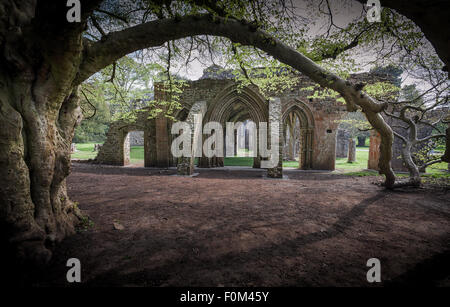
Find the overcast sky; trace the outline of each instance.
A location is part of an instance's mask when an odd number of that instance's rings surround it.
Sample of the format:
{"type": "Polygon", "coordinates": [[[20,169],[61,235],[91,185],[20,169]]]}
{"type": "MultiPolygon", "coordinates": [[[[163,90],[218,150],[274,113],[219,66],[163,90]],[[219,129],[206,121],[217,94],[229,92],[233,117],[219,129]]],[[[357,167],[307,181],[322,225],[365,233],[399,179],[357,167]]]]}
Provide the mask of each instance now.
{"type": "MultiPolygon", "coordinates": [[[[316,8],[321,1],[303,0],[292,0],[296,8],[296,13],[309,21],[307,26],[310,28],[307,34],[311,37],[315,36],[319,33],[324,33],[328,27],[328,18],[322,14],[320,15],[316,8]]],[[[330,0],[329,2],[333,13],[333,19],[335,24],[340,27],[344,27],[356,19],[365,18],[361,15],[363,6],[359,2],[353,1],[330,0]]],[[[183,64],[172,70],[173,73],[177,73],[186,78],[193,80],[199,79],[202,75],[205,68],[213,64],[209,58],[202,58],[201,60],[204,64],[197,60],[194,60],[189,67],[183,64]]],[[[359,55],[356,59],[361,63],[371,57],[368,53],[363,56],[359,55]]],[[[225,64],[219,59],[217,58],[213,60],[219,65],[223,66],[225,64]]],[[[368,70],[369,68],[364,69],[368,70]]]]}
{"type": "MultiPolygon", "coordinates": [[[[296,13],[309,21],[307,22],[309,29],[306,35],[313,37],[319,34],[325,33],[329,24],[328,16],[321,14],[317,9],[321,0],[292,0],[296,8],[296,13]]],[[[363,5],[357,1],[341,0],[329,0],[330,6],[333,13],[333,20],[336,25],[343,28],[347,26],[351,21],[366,19],[366,15],[363,9],[363,5]]],[[[202,76],[203,70],[213,64],[209,56],[199,59],[202,61],[195,60],[187,66],[183,63],[173,63],[171,72],[191,80],[197,80],[202,76]]],[[[373,50],[363,50],[360,48],[353,50],[353,59],[357,62],[359,71],[369,71],[372,67],[364,64],[375,59],[375,55],[373,50]]],[[[412,83],[416,83],[414,79],[410,78],[406,73],[402,77],[404,80],[403,85],[412,83]]],[[[214,59],[216,64],[224,66],[224,62],[219,58],[214,59]]],[[[420,86],[425,88],[427,85],[419,84],[420,86]]],[[[325,4],[322,8],[326,10],[325,4]]]]}

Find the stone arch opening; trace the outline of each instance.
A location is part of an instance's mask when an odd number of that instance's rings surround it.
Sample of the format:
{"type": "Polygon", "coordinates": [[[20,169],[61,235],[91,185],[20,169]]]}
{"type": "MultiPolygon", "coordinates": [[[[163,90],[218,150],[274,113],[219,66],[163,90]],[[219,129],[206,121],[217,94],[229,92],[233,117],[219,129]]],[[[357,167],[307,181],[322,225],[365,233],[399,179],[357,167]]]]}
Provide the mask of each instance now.
{"type": "Polygon", "coordinates": [[[144,166],[145,157],[144,142],[145,144],[144,130],[142,129],[140,130],[129,130],[126,134],[124,138],[123,145],[124,166],[132,164],[136,164],[139,166],[144,166]],[[132,147],[134,151],[132,156],[132,147]]]}
{"type": "Polygon", "coordinates": [[[298,159],[299,164],[298,169],[312,169],[313,153],[314,121],[313,115],[310,109],[306,104],[299,100],[294,100],[284,106],[284,109],[282,117],[283,131],[283,148],[287,147],[288,154],[289,158],[298,159]]]}
{"type": "Polygon", "coordinates": [[[105,143],[101,146],[99,151],[95,160],[99,163],[113,165],[126,166],[134,163],[146,165],[150,157],[148,149],[149,145],[149,131],[145,125],[135,124],[130,124],[123,121],[119,121],[110,125],[105,143]],[[140,147],[136,151],[137,155],[131,158],[131,147],[138,146],[140,147]],[[143,160],[142,162],[137,160],[143,160]]]}
{"type": "MultiPolygon", "coordinates": [[[[257,129],[259,122],[268,122],[268,106],[267,102],[257,90],[249,87],[240,88],[235,85],[231,85],[220,92],[211,103],[203,119],[204,123],[209,122],[218,122],[223,126],[224,146],[225,148],[226,123],[231,122],[236,123],[240,122],[255,123],[257,129]]],[[[206,158],[204,157],[199,160],[199,167],[219,167],[224,166],[224,158],[220,157],[206,158]]],[[[256,168],[260,168],[260,163],[261,159],[258,154],[258,141],[256,136],[256,151],[252,167],[256,168]]],[[[234,156],[237,156],[237,147],[238,131],[234,130],[235,136],[234,156]]],[[[226,147],[223,152],[226,153],[226,147]]]]}

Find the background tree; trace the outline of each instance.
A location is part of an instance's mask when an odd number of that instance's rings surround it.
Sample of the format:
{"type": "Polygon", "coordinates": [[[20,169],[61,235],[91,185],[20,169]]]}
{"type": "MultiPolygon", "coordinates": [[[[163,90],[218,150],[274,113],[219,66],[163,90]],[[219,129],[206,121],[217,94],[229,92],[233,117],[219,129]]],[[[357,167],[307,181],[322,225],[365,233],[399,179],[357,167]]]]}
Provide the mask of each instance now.
{"type": "Polygon", "coordinates": [[[95,94],[90,94],[95,97],[88,98],[88,94],[80,99],[80,104],[83,114],[83,119],[78,127],[76,127],[73,141],[74,143],[97,142],[103,142],[105,139],[109,124],[111,120],[111,117],[109,105],[104,99],[103,95],[98,92],[95,94]]]}
{"type": "Polygon", "coordinates": [[[404,183],[398,183],[398,185],[410,185],[417,186],[421,184],[420,170],[424,171],[426,167],[436,163],[443,162],[442,157],[436,157],[430,154],[432,149],[436,147],[436,143],[444,140],[446,136],[443,122],[450,112],[449,95],[449,83],[444,79],[432,88],[422,94],[413,86],[405,87],[403,98],[406,99],[390,103],[390,107],[383,112],[393,120],[392,128],[398,128],[393,130],[395,136],[402,141],[401,156],[409,172],[410,177],[408,182],[404,183]],[[432,132],[428,135],[422,136],[420,132],[423,128],[428,128],[432,132]]]}

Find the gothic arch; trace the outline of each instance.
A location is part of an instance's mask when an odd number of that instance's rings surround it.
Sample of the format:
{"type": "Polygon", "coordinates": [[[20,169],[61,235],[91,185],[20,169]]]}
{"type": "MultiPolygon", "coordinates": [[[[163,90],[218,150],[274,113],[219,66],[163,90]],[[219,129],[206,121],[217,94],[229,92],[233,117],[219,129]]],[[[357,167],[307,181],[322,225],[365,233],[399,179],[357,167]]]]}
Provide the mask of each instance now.
{"type": "Polygon", "coordinates": [[[208,108],[205,118],[206,121],[216,121],[223,124],[231,118],[233,118],[233,106],[239,104],[246,108],[249,118],[256,123],[265,121],[266,123],[268,120],[268,105],[265,98],[255,90],[254,90],[249,87],[239,88],[235,85],[230,85],[221,91],[214,99],[208,108]]]}
{"type": "MultiPolygon", "coordinates": [[[[219,92],[208,105],[208,109],[204,117],[204,123],[213,121],[221,123],[224,129],[226,127],[225,122],[230,121],[235,122],[249,119],[258,125],[259,122],[268,122],[269,117],[268,112],[268,104],[265,98],[256,89],[249,87],[239,88],[237,85],[233,84],[226,87],[219,92]]],[[[206,158],[201,158],[199,161],[199,166],[204,167],[208,167],[223,166],[223,157],[215,157],[210,159],[206,158]]],[[[254,157],[253,167],[258,168],[260,167],[260,157],[254,157]]],[[[224,131],[224,137],[226,132],[224,131]]]]}
{"type": "MultiPolygon", "coordinates": [[[[294,114],[294,118],[298,118],[300,125],[300,136],[299,143],[300,141],[299,163],[299,169],[312,169],[313,151],[313,147],[314,125],[314,118],[309,106],[300,100],[296,99],[289,102],[283,106],[283,110],[282,117],[283,128],[285,129],[285,122],[287,121],[289,114],[294,114]]],[[[285,136],[285,130],[283,134],[285,136]]]]}

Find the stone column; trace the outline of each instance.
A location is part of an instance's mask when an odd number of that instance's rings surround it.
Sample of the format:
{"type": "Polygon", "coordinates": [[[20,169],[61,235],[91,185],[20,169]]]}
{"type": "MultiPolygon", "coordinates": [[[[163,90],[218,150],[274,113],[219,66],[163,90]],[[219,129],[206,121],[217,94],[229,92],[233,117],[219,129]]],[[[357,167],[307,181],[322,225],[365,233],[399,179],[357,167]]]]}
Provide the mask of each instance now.
{"type": "Polygon", "coordinates": [[[261,158],[259,150],[259,132],[258,134],[259,128],[259,124],[257,121],[255,124],[257,129],[255,130],[257,130],[254,137],[256,138],[256,147],[255,151],[257,151],[253,154],[257,155],[253,158],[253,168],[261,168],[261,158]]]}
{"type": "Polygon", "coordinates": [[[336,142],[336,157],[339,158],[346,158],[348,155],[348,143],[349,133],[343,130],[339,129],[338,129],[337,133],[336,142]]]}
{"type": "Polygon", "coordinates": [[[237,137],[238,135],[237,130],[234,130],[234,154],[235,158],[237,156],[237,152],[238,144],[237,137]]]}
{"type": "Polygon", "coordinates": [[[294,158],[294,147],[295,141],[294,130],[295,126],[291,124],[292,125],[288,125],[288,131],[287,136],[289,137],[288,146],[288,160],[292,161],[296,160],[294,158]]]}
{"type": "Polygon", "coordinates": [[[124,165],[129,165],[130,163],[130,146],[131,148],[130,141],[130,135],[127,131],[123,131],[124,135],[123,148],[124,161],[124,165]]]}
{"type": "Polygon", "coordinates": [[[163,114],[158,116],[155,120],[156,130],[156,151],[157,167],[165,168],[169,166],[169,155],[170,157],[169,150],[170,152],[169,140],[168,121],[166,116],[163,114]]]}
{"type": "MultiPolygon", "coordinates": [[[[269,99],[269,131],[270,131],[269,135],[271,135],[271,129],[276,126],[274,124],[278,123],[278,153],[270,153],[273,154],[278,154],[278,164],[272,168],[268,168],[267,176],[273,178],[283,178],[282,167],[283,154],[282,147],[282,133],[283,135],[282,126],[282,122],[281,101],[279,97],[269,99]]],[[[270,138],[271,144],[271,148],[270,152],[272,152],[273,141],[271,137],[270,138]]]]}
{"type": "Polygon", "coordinates": [[[144,154],[145,162],[144,160],[145,167],[155,167],[157,166],[157,162],[156,139],[156,128],[155,119],[151,119],[147,121],[146,120],[144,135],[145,141],[144,139],[144,144],[145,156],[144,154]]]}
{"type": "Polygon", "coordinates": [[[347,162],[350,163],[352,163],[356,161],[356,143],[354,139],[355,138],[349,138],[349,145],[348,154],[348,158],[347,162]]]}
{"type": "Polygon", "coordinates": [[[306,154],[305,147],[305,130],[304,128],[300,128],[299,139],[299,148],[298,152],[299,164],[299,169],[305,169],[305,158],[306,154]]]}
{"type": "Polygon", "coordinates": [[[194,163],[196,154],[200,149],[200,155],[202,148],[202,122],[203,116],[206,112],[207,105],[205,101],[201,101],[196,103],[192,106],[187,118],[186,121],[190,126],[191,130],[191,153],[190,157],[180,157],[178,161],[177,170],[177,175],[185,175],[189,176],[193,174],[195,167],[194,163]]]}
{"type": "Polygon", "coordinates": [[[304,128],[306,129],[302,129],[302,137],[301,146],[302,146],[300,150],[303,154],[302,165],[302,169],[311,169],[313,164],[313,151],[312,147],[313,135],[314,131],[313,130],[309,128],[304,128]]]}

